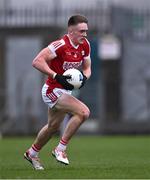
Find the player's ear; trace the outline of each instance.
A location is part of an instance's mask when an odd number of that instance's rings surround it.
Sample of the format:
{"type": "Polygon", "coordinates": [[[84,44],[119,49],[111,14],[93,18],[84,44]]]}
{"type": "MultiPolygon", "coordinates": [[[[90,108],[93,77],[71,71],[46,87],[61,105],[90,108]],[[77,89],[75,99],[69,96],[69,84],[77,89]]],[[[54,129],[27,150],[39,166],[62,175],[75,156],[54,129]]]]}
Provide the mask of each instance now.
{"type": "Polygon", "coordinates": [[[68,27],[68,32],[69,34],[73,34],[73,27],[71,26],[68,27]]]}

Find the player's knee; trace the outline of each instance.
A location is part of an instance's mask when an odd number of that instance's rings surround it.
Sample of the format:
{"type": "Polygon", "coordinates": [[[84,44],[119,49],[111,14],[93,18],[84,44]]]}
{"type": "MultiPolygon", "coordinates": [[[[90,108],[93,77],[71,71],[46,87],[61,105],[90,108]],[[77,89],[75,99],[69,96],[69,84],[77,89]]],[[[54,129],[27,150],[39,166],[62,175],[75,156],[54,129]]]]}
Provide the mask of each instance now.
{"type": "Polygon", "coordinates": [[[87,107],[83,109],[82,109],[80,113],[80,115],[81,115],[83,120],[89,119],[88,118],[90,114],[90,111],[88,107],[87,107]]]}

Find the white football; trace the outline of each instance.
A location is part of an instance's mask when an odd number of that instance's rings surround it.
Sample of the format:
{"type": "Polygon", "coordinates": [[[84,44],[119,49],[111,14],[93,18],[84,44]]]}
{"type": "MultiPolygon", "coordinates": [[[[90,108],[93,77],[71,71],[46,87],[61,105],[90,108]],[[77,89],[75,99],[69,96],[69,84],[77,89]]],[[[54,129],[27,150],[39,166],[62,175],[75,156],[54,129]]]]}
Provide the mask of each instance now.
{"type": "Polygon", "coordinates": [[[69,69],[64,72],[63,75],[70,75],[71,77],[71,79],[66,80],[75,87],[73,88],[76,89],[80,88],[80,87],[83,81],[83,75],[82,74],[78,69],[72,68],[73,69],[69,69]]]}

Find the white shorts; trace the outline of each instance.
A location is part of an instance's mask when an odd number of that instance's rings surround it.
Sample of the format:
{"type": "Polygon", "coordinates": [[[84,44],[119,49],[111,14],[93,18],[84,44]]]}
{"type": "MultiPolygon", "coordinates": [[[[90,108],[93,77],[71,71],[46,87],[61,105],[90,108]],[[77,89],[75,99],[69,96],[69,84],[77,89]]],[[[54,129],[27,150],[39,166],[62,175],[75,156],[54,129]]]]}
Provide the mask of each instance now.
{"type": "Polygon", "coordinates": [[[52,108],[57,102],[59,97],[63,94],[65,93],[67,94],[71,94],[72,92],[72,91],[59,88],[54,88],[52,91],[48,92],[48,90],[49,86],[46,84],[44,84],[41,93],[42,91],[42,96],[43,100],[48,106],[48,107],[52,108]]]}

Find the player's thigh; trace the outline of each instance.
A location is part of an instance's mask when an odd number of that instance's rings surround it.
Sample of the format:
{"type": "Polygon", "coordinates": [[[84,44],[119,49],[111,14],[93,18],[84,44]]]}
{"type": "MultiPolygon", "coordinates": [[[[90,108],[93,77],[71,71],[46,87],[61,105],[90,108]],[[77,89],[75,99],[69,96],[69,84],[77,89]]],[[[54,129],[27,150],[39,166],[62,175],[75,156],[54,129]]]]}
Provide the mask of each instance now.
{"type": "Polygon", "coordinates": [[[52,126],[59,127],[64,118],[66,114],[64,111],[56,109],[57,108],[48,108],[48,126],[52,126]]]}
{"type": "Polygon", "coordinates": [[[85,114],[83,113],[89,114],[89,112],[90,112],[88,107],[82,102],[76,98],[71,95],[67,94],[65,94],[65,93],[61,95],[61,98],[60,96],[55,106],[58,110],[62,110],[63,112],[75,114],[85,114]]]}

